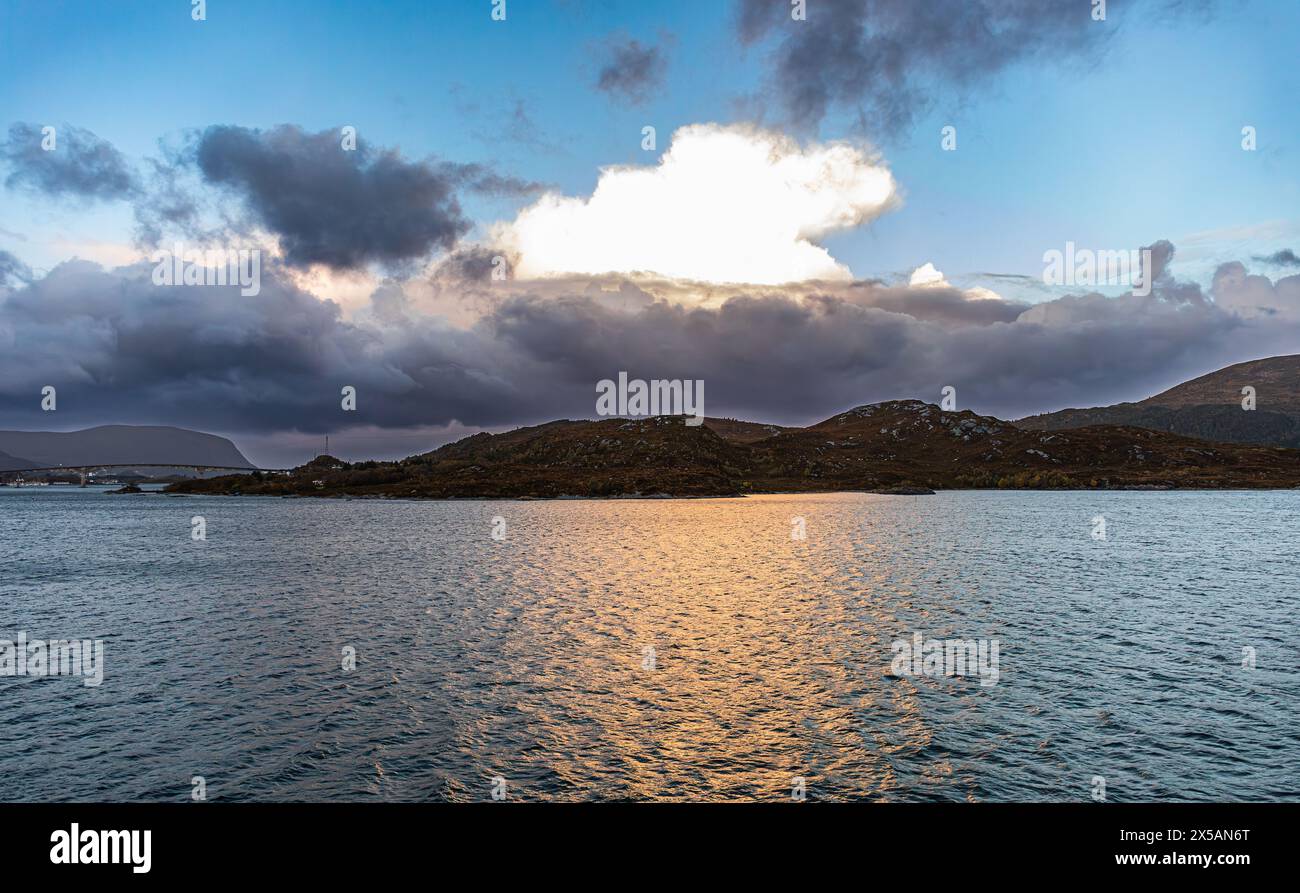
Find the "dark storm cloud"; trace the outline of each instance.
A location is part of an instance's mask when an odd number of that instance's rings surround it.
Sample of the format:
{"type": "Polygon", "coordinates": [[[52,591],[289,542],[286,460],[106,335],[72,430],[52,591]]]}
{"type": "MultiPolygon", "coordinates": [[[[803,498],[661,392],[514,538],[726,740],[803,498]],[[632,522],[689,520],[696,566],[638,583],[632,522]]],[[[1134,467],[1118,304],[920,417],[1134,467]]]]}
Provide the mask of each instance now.
{"type": "Polygon", "coordinates": [[[1221,365],[1262,355],[1294,351],[1300,343],[1300,316],[1267,331],[1205,300],[1196,286],[1164,280],[1149,297],[1086,295],[1029,308],[997,300],[965,300],[982,319],[958,320],[954,295],[931,289],[867,289],[869,296],[822,291],[797,302],[778,294],[732,298],[717,309],[688,309],[660,302],[626,315],[590,297],[543,301],[524,297],[502,304],[494,318],[497,334],[521,354],[545,362],[558,389],[575,388],[626,369],[632,377],[705,379],[708,413],[803,425],[860,403],[914,397],[937,402],[944,385],[956,386],[961,406],[1010,418],[1045,409],[1138,399],[1221,365]]]}
{"type": "Polygon", "coordinates": [[[21,188],[50,197],[111,200],[131,198],[139,188],[135,176],[123,155],[111,144],[87,130],[65,124],[55,128],[53,148],[45,150],[41,125],[19,122],[11,125],[6,139],[0,142],[0,157],[10,170],[5,182],[9,188],[21,188]]]}
{"type": "Polygon", "coordinates": [[[156,246],[168,233],[205,241],[227,239],[256,225],[279,236],[288,261],[295,266],[319,264],[346,270],[372,262],[391,264],[420,259],[439,249],[449,249],[472,227],[458,203],[458,190],[496,198],[524,198],[544,191],[544,184],[503,174],[486,164],[404,159],[396,150],[376,148],[358,137],[355,150],[344,150],[340,130],[312,134],[290,124],[264,131],[234,126],[212,126],[196,134],[190,144],[180,148],[159,143],[159,156],[146,158],[141,176],[112,144],[81,128],[65,124],[57,129],[54,150],[43,150],[41,127],[22,122],[11,125],[7,139],[0,141],[0,160],[10,168],[5,185],[51,196],[131,200],[134,210],[138,243],[156,246]],[[211,201],[223,189],[238,196],[246,213],[241,221],[226,207],[211,201]]]}
{"type": "Polygon", "coordinates": [[[476,323],[459,327],[421,307],[406,283],[392,279],[379,288],[369,308],[348,321],[336,305],[299,290],[271,264],[264,268],[260,295],[245,299],[236,288],[154,286],[149,263],[111,271],[76,260],[0,297],[0,427],[34,428],[49,424],[38,408],[41,386],[58,387],[60,424],[165,423],[233,433],[324,432],[362,425],[393,432],[453,423],[488,428],[594,415],[595,382],[626,370],[632,377],[704,379],[708,413],[795,424],[810,423],[857,404],[897,398],[937,400],[944,385],[957,387],[959,405],[1004,417],[1141,398],[1225,364],[1295,351],[1300,344],[1300,275],[1273,282],[1232,263],[1220,268],[1211,297],[1164,271],[1150,296],[1075,295],[1027,307],[998,299],[972,300],[951,289],[891,288],[862,282],[736,291],[715,307],[688,307],[654,298],[654,284],[575,279],[564,283],[467,282],[461,287],[493,295],[476,323]],[[346,384],[358,388],[358,412],[342,412],[339,391],[346,384]]]}
{"type": "Polygon", "coordinates": [[[344,150],[339,130],[310,133],[289,124],[265,131],[233,126],[209,126],[199,137],[194,150],[195,161],[206,182],[228,189],[241,198],[255,221],[280,237],[287,261],[296,266],[321,264],[338,269],[352,269],[370,262],[392,264],[422,258],[437,249],[450,249],[471,227],[455,196],[463,174],[449,171],[434,162],[405,160],[396,150],[374,148],[358,137],[355,150],[344,150]]]}
{"type": "Polygon", "coordinates": [[[1295,266],[1300,267],[1300,257],[1291,249],[1282,249],[1270,255],[1262,256],[1255,256],[1253,259],[1257,261],[1276,266],[1295,266]]]}
{"type": "MultiPolygon", "coordinates": [[[[773,43],[770,83],[792,124],[814,130],[831,109],[838,106],[856,117],[862,126],[871,131],[903,129],[940,98],[960,98],[972,88],[1009,67],[1035,57],[1054,59],[1093,54],[1114,31],[1114,20],[1126,5],[1111,0],[1106,23],[1093,21],[1088,0],[808,0],[805,21],[792,21],[791,4],[782,0],[739,0],[737,27],[742,44],[773,43]]],[[[1205,0],[1167,0],[1146,5],[1152,14],[1167,15],[1179,6],[1205,7],[1205,0]]]]}
{"type": "Polygon", "coordinates": [[[663,82],[666,75],[668,62],[666,52],[658,46],[644,44],[634,38],[614,37],[606,41],[601,51],[603,61],[597,75],[595,86],[597,90],[636,104],[646,102],[663,82]]]}
{"type": "Polygon", "coordinates": [[[505,423],[527,413],[536,395],[518,390],[529,378],[498,345],[478,331],[451,328],[434,317],[412,317],[388,291],[378,305],[393,316],[393,325],[358,326],[343,320],[338,306],[297,289],[272,267],[263,267],[261,292],[254,300],[224,286],[162,287],[152,284],[150,263],[107,272],[88,262],[72,261],[57,266],[49,275],[9,295],[0,305],[0,423],[37,428],[50,422],[38,414],[40,388],[49,383],[58,387],[60,422],[77,426],[144,418],[214,430],[324,432],[355,424],[375,423],[390,427],[445,423],[463,416],[479,424],[505,423]],[[359,414],[342,413],[340,391],[346,384],[358,388],[359,414]]]}

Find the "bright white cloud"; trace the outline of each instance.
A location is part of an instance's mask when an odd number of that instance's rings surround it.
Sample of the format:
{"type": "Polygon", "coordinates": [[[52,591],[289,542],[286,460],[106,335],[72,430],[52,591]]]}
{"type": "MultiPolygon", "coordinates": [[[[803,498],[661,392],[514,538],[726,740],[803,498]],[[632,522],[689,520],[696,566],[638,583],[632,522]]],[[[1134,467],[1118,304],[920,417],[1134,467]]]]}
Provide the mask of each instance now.
{"type": "MultiPolygon", "coordinates": [[[[928,262],[913,271],[910,276],[909,286],[915,288],[939,288],[952,289],[956,287],[947,281],[943,273],[936,268],[932,262],[928,262]]],[[[963,295],[969,300],[1002,300],[1001,295],[989,289],[979,286],[974,286],[968,289],[960,289],[963,295]]]]}
{"type": "Polygon", "coordinates": [[[853,274],[814,241],[832,232],[853,228],[873,219],[897,202],[895,180],[879,158],[845,142],[803,146],[787,136],[747,126],[700,124],[679,128],[657,166],[615,166],[602,170],[595,192],[587,199],[548,194],[493,231],[495,242],[516,255],[516,278],[536,278],[568,274],[643,273],[702,282],[776,284],[816,279],[845,280],[853,274]]]}
{"type": "Polygon", "coordinates": [[[931,261],[913,271],[908,284],[912,287],[940,287],[945,288],[950,287],[942,273],[935,268],[931,261]]]}

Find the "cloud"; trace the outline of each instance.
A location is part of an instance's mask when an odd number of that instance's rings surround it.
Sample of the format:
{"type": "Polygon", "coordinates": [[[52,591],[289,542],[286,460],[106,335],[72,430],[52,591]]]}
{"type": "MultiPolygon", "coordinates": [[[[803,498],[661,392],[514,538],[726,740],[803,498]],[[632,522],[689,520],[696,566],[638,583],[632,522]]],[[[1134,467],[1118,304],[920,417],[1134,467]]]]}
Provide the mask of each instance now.
{"type": "Polygon", "coordinates": [[[17,123],[0,146],[0,159],[12,168],[6,184],[52,196],[130,200],[135,214],[137,246],[152,247],[171,234],[206,244],[274,237],[290,266],[352,271],[372,263],[392,267],[427,258],[439,250],[451,250],[472,225],[462,212],[457,193],[468,192],[492,198],[519,199],[542,193],[544,184],[500,173],[490,164],[454,162],[432,158],[410,161],[392,149],[375,148],[359,137],[353,150],[344,149],[341,131],[309,133],[291,124],[265,131],[221,124],[190,133],[179,147],[160,140],[158,156],[143,159],[143,175],[134,171],[115,147],[86,130],[65,124],[58,132],[54,150],[41,149],[43,136],[36,125],[17,123]],[[241,201],[233,209],[227,199],[232,194],[241,201]]]}
{"type": "Polygon", "coordinates": [[[436,169],[457,186],[481,194],[496,197],[524,197],[543,191],[546,186],[537,182],[498,173],[488,166],[476,163],[441,162],[436,169]]]}
{"type": "Polygon", "coordinates": [[[56,128],[53,137],[53,148],[46,150],[42,128],[35,124],[19,122],[11,125],[6,139],[0,143],[0,158],[11,168],[5,184],[11,188],[19,188],[55,198],[73,198],[85,200],[115,200],[132,198],[138,191],[136,178],[124,156],[111,144],[85,129],[65,124],[56,128]]]}
{"type": "Polygon", "coordinates": [[[1300,257],[1291,249],[1282,249],[1270,255],[1264,256],[1255,256],[1253,259],[1257,261],[1276,266],[1300,266],[1300,257]]]}
{"type": "Polygon", "coordinates": [[[1139,399],[1223,365],[1293,351],[1300,340],[1300,275],[1273,282],[1225,264],[1210,297],[1165,271],[1149,296],[1075,295],[1029,307],[1000,299],[973,300],[953,287],[844,282],[724,287],[722,303],[711,307],[664,297],[691,284],[575,277],[569,280],[496,282],[497,297],[473,320],[457,325],[425,307],[414,282],[387,281],[375,292],[368,309],[347,320],[336,305],[301,289],[273,261],[264,269],[261,294],[244,299],[235,287],[155,287],[148,263],[111,270],[72,260],[0,297],[0,427],[38,428],[48,424],[34,398],[47,383],[58,387],[60,424],[165,423],[254,437],[262,444],[357,427],[373,428],[365,449],[372,455],[406,455],[425,448],[414,434],[447,425],[496,428],[563,418],[593,417],[595,382],[623,370],[642,378],[698,378],[707,381],[707,413],[802,425],[861,403],[897,398],[937,399],[944,385],[957,387],[959,405],[1009,418],[1065,407],[1139,399]],[[358,388],[358,413],[342,413],[339,392],[346,384],[358,388]]]}
{"type": "Polygon", "coordinates": [[[158,244],[166,231],[181,232],[191,236],[201,235],[199,200],[194,191],[182,182],[185,161],[176,151],[163,147],[163,158],[147,158],[145,163],[148,173],[142,193],[133,204],[136,223],[136,241],[144,247],[158,244]]]}
{"type": "Polygon", "coordinates": [[[637,105],[646,102],[665,79],[668,65],[667,53],[659,46],[643,44],[634,38],[616,37],[607,40],[601,50],[603,58],[596,80],[595,89],[637,105]]]}
{"type": "Polygon", "coordinates": [[[523,296],[504,302],[493,317],[495,328],[521,355],[547,358],[579,383],[601,370],[627,370],[635,377],[702,378],[709,384],[709,413],[791,424],[809,423],[859,403],[906,397],[937,400],[944,385],[956,386],[962,406],[1011,418],[1049,409],[1140,399],[1181,381],[1240,360],[1294,351],[1300,340],[1300,316],[1264,324],[1233,311],[1249,300],[1227,287],[1223,307],[1207,299],[1196,285],[1163,276],[1148,296],[1078,295],[1030,307],[996,298],[977,300],[948,286],[883,286],[871,283],[820,283],[738,293],[717,307],[705,308],[660,301],[626,311],[588,295],[557,300],[523,296]]]}
{"type": "Polygon", "coordinates": [[[355,150],[343,150],[339,131],[328,130],[313,134],[289,124],[265,131],[233,126],[211,126],[202,132],[194,149],[194,161],[207,183],[226,188],[241,199],[254,222],[279,237],[287,262],[296,266],[320,264],[342,270],[373,262],[391,264],[422,258],[437,249],[449,249],[472,227],[459,206],[454,189],[464,182],[464,170],[447,169],[434,162],[405,160],[396,150],[374,148],[358,137],[355,150]]]}
{"type": "Polygon", "coordinates": [[[1248,274],[1244,265],[1234,261],[1222,265],[1215,271],[1211,290],[1217,305],[1248,317],[1267,317],[1277,319],[1300,320],[1300,274],[1279,279],[1275,283],[1265,276],[1248,274]]]}
{"type": "Polygon", "coordinates": [[[0,249],[0,288],[12,283],[29,282],[32,274],[30,268],[10,252],[0,249]]]}
{"type": "Polygon", "coordinates": [[[564,151],[563,141],[544,131],[528,111],[530,103],[518,96],[509,96],[504,109],[494,102],[492,108],[485,110],[480,102],[471,97],[463,84],[454,83],[448,88],[451,100],[469,133],[477,141],[495,147],[513,143],[535,153],[556,154],[564,151]]]}
{"type": "Polygon", "coordinates": [[[519,258],[514,273],[520,279],[568,274],[644,273],[703,282],[740,282],[768,284],[817,279],[848,280],[852,274],[815,241],[833,232],[860,226],[898,202],[894,178],[878,158],[844,142],[802,147],[789,137],[751,127],[702,124],[680,128],[657,165],[605,167],[592,195],[587,199],[548,194],[493,232],[494,241],[519,258]]]}
{"type": "MultiPolygon", "coordinates": [[[[930,261],[913,271],[909,278],[909,286],[918,289],[951,289],[955,288],[946,279],[943,273],[936,269],[930,261]]],[[[1000,300],[1001,296],[989,289],[980,286],[976,286],[963,291],[963,296],[971,300],[1000,300]]]]}
{"type": "MultiPolygon", "coordinates": [[[[940,97],[959,97],[1013,65],[1035,57],[1058,59],[1093,54],[1114,31],[1113,22],[1093,22],[1087,0],[841,0],[813,0],[806,5],[806,21],[792,21],[790,4],[765,0],[740,0],[737,27],[741,43],[771,48],[770,86],[792,124],[813,131],[834,107],[846,110],[871,132],[903,130],[940,97]]],[[[1204,2],[1182,3],[1172,0],[1159,9],[1161,16],[1179,5],[1204,6],[1204,2]]],[[[1110,17],[1118,15],[1120,4],[1111,3],[1110,17]]]]}
{"type": "Polygon", "coordinates": [[[387,428],[446,423],[459,416],[487,425],[526,415],[531,404],[526,373],[516,370],[506,350],[475,330],[454,328],[435,317],[405,315],[398,300],[390,323],[354,324],[344,319],[338,305],[301,290],[273,264],[263,267],[261,292],[254,300],[240,296],[237,288],[214,286],[155,286],[148,263],[108,271],[85,261],[69,261],[0,301],[0,349],[5,371],[0,387],[0,417],[25,427],[39,427],[49,419],[24,417],[32,394],[48,383],[59,387],[61,422],[75,426],[146,418],[214,430],[324,432],[354,424],[380,423],[387,428]],[[341,413],[339,391],[346,384],[358,388],[362,416],[341,413]]]}

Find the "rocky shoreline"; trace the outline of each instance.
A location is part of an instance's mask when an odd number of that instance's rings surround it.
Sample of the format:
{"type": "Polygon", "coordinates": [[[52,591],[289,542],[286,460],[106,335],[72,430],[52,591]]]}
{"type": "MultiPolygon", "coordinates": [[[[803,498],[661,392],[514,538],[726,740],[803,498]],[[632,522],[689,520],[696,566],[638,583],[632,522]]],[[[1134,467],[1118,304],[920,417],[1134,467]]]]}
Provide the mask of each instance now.
{"type": "Polygon", "coordinates": [[[261,472],[179,482],[166,487],[166,494],[191,494],[452,499],[677,498],[741,496],[764,493],[870,492],[891,495],[927,495],[937,490],[972,489],[1189,490],[1300,488],[1300,450],[1205,441],[1148,429],[1100,426],[1053,432],[1025,430],[995,418],[945,410],[919,401],[895,401],[855,408],[809,428],[774,428],[735,420],[706,420],[703,426],[687,426],[681,417],[561,421],[499,434],[476,434],[433,451],[394,462],[346,462],[324,455],[288,473],[261,472]]]}

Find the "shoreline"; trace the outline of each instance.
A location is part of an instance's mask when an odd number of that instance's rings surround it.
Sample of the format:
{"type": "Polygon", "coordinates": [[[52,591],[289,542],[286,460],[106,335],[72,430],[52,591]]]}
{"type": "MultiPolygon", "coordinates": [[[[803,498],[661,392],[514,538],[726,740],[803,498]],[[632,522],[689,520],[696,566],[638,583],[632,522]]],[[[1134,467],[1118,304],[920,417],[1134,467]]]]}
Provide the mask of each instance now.
{"type": "Polygon", "coordinates": [[[377,502],[585,502],[628,501],[680,501],[724,499],[739,500],[760,496],[821,496],[826,495],[923,496],[957,493],[1118,493],[1122,492],[1179,493],[1265,493],[1300,492],[1300,487],[1163,487],[1130,486],[1099,488],[940,488],[924,493],[905,493],[852,489],[828,490],[799,490],[759,491],[741,494],[719,494],[578,496],[566,495],[551,497],[525,496],[471,496],[457,497],[334,493],[330,494],[277,494],[220,492],[170,493],[164,490],[145,490],[138,494],[111,494],[116,495],[160,495],[175,498],[203,497],[207,496],[254,499],[371,501],[377,502]]]}

